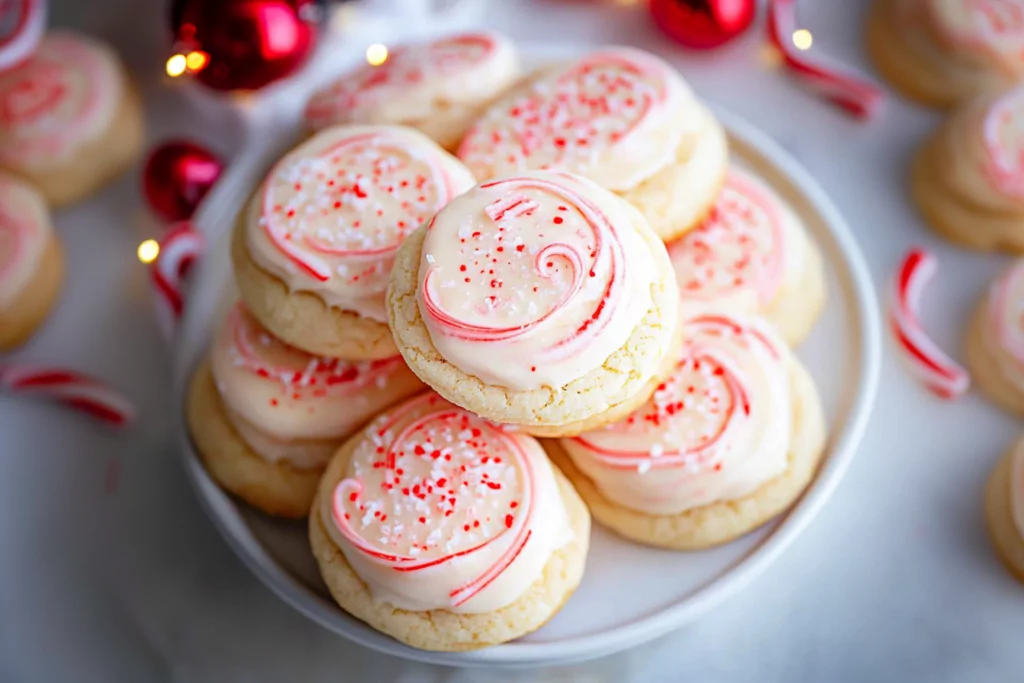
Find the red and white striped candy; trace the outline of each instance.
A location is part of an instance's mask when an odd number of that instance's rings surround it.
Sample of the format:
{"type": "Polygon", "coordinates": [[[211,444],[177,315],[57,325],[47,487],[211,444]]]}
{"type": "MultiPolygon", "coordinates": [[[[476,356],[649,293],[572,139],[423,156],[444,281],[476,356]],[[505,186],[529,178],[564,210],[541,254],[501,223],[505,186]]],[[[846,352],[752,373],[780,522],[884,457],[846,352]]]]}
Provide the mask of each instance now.
{"type": "Polygon", "coordinates": [[[771,0],[768,21],[768,37],[780,52],[784,62],[799,79],[815,92],[843,108],[858,118],[867,119],[873,116],[879,107],[883,98],[881,90],[871,82],[836,63],[821,57],[813,58],[806,52],[796,48],[791,39],[796,29],[795,0],[771,0]]]}
{"type": "Polygon", "coordinates": [[[123,427],[135,418],[135,408],[127,399],[101,381],[66,369],[42,366],[2,364],[0,368],[0,394],[18,395],[34,398],[44,398],[73,408],[112,426],[123,427]]]}
{"type": "Polygon", "coordinates": [[[183,281],[195,259],[201,254],[205,246],[205,240],[202,234],[193,229],[190,223],[182,222],[175,225],[160,242],[160,250],[157,258],[151,266],[151,274],[159,321],[165,336],[169,339],[173,338],[184,310],[185,300],[183,281]]]}
{"type": "Polygon", "coordinates": [[[890,326],[913,375],[929,389],[943,398],[952,399],[968,390],[970,380],[968,372],[940,349],[934,341],[929,338],[919,322],[919,305],[924,288],[937,269],[937,260],[933,255],[921,248],[910,250],[902,263],[893,283],[890,317],[890,326]]]}
{"type": "Polygon", "coordinates": [[[31,56],[43,35],[46,25],[48,9],[47,0],[2,0],[0,4],[0,70],[5,70],[17,66],[31,56]]]}

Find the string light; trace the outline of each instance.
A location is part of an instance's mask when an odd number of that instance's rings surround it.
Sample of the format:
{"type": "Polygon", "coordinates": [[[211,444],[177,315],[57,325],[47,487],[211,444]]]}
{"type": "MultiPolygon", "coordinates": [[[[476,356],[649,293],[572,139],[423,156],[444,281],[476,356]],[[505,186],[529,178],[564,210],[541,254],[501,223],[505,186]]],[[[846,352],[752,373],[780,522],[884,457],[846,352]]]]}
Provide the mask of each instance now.
{"type": "Polygon", "coordinates": [[[199,71],[207,65],[209,58],[206,53],[199,51],[191,51],[186,57],[186,65],[189,71],[199,71]]]}
{"type": "Polygon", "coordinates": [[[147,264],[154,262],[159,255],[160,251],[160,245],[155,239],[147,239],[138,245],[137,254],[138,258],[142,263],[147,264]]]}
{"type": "Polygon", "coordinates": [[[177,77],[183,74],[187,67],[187,59],[185,55],[179,54],[174,54],[166,61],[166,71],[169,76],[173,77],[177,77]]]}
{"type": "Polygon", "coordinates": [[[795,47],[800,50],[807,50],[813,45],[813,37],[810,31],[805,29],[795,30],[792,36],[792,40],[795,47]]]}
{"type": "Polygon", "coordinates": [[[380,66],[388,59],[388,50],[386,46],[382,44],[371,44],[366,51],[366,61],[372,66],[380,66]]]}

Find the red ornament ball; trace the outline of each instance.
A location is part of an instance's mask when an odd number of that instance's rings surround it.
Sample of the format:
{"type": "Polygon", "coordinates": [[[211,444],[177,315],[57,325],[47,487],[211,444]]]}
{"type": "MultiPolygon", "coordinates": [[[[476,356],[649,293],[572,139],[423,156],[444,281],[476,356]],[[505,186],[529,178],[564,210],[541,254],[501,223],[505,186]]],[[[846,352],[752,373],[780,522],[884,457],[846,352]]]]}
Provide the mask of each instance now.
{"type": "Polygon", "coordinates": [[[293,74],[307,61],[315,46],[318,32],[316,21],[323,12],[313,0],[174,0],[171,10],[171,24],[175,39],[175,49],[180,53],[204,52],[208,61],[193,76],[204,85],[219,91],[255,90],[293,74]]]}
{"type": "Polygon", "coordinates": [[[751,25],[756,13],[756,0],[650,0],[650,10],[654,21],[669,36],[686,47],[697,49],[710,49],[718,47],[744,32],[751,25]]]}
{"type": "Polygon", "coordinates": [[[150,208],[159,216],[169,221],[180,221],[189,219],[200,202],[219,177],[224,167],[222,160],[204,148],[192,142],[184,140],[175,140],[164,143],[151,151],[145,165],[143,176],[143,191],[150,208]]]}

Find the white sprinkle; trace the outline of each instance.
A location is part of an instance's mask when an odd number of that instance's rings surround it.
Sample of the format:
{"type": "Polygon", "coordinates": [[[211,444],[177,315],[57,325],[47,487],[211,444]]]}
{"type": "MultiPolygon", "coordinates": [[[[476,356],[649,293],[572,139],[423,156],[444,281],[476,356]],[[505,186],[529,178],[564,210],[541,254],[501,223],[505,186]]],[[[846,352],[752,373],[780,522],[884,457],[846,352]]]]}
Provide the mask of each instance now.
{"type": "Polygon", "coordinates": [[[662,456],[664,451],[663,446],[660,444],[656,443],[651,446],[650,451],[650,456],[653,458],[658,458],[662,456]]]}
{"type": "Polygon", "coordinates": [[[432,254],[426,254],[425,256],[425,260],[430,264],[434,264],[435,263],[435,259],[432,254]]]}
{"type": "Polygon", "coordinates": [[[637,470],[639,474],[644,474],[650,469],[651,465],[651,461],[647,460],[642,460],[637,466],[637,470]]]}

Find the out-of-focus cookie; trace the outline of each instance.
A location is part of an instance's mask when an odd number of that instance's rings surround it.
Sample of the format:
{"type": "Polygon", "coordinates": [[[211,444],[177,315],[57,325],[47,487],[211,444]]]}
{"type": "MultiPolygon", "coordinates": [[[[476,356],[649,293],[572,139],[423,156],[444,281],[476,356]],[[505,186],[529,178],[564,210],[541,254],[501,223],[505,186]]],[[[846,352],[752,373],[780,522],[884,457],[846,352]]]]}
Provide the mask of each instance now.
{"type": "Polygon", "coordinates": [[[38,187],[51,206],[63,206],[92,194],[125,171],[139,155],[144,138],[143,112],[140,99],[117,56],[111,48],[90,38],[64,31],[56,31],[46,35],[28,60],[0,74],[0,167],[25,178],[38,187]]]}
{"type": "Polygon", "coordinates": [[[188,421],[197,449],[212,476],[226,489],[270,515],[297,518],[307,516],[323,468],[343,441],[383,409],[423,389],[422,385],[399,357],[374,361],[352,362],[311,356],[279,341],[262,328],[241,303],[229,312],[213,343],[209,363],[200,368],[192,382],[188,406],[188,421]]]}
{"type": "Polygon", "coordinates": [[[918,207],[932,228],[957,243],[976,249],[1001,249],[1024,254],[1024,167],[1021,156],[1024,140],[1024,85],[999,96],[985,96],[970,102],[955,111],[919,150],[912,171],[912,193],[918,207]]]}
{"type": "Polygon", "coordinates": [[[26,341],[45,319],[58,298],[64,276],[64,262],[63,251],[58,238],[53,231],[45,200],[35,188],[12,176],[0,172],[0,351],[12,348],[26,341]]]}
{"type": "Polygon", "coordinates": [[[788,508],[812,480],[823,451],[826,434],[822,408],[812,379],[772,329],[760,320],[728,317],[718,314],[689,319],[683,324],[684,349],[671,378],[661,385],[644,407],[619,423],[569,439],[545,443],[551,457],[574,484],[596,520],[625,537],[645,544],[681,550],[701,549],[730,541],[760,526],[788,508]]]}
{"type": "Polygon", "coordinates": [[[1024,416],[1024,325],[1021,318],[1024,313],[1024,260],[1018,260],[997,278],[978,305],[967,332],[966,355],[971,374],[977,385],[988,397],[1007,410],[1024,416]]]}
{"type": "Polygon", "coordinates": [[[987,524],[991,539],[1000,557],[1009,571],[1020,581],[1024,583],[1024,439],[1017,442],[998,463],[989,478],[985,498],[985,508],[987,524]]]}
{"type": "Polygon", "coordinates": [[[563,170],[582,175],[627,199],[645,215],[654,231],[666,241],[693,229],[710,209],[727,170],[728,146],[724,130],[672,67],[652,54],[629,48],[605,48],[574,62],[544,68],[492,105],[467,133],[457,153],[479,180],[509,176],[521,171],[542,169],[563,170]]]}
{"type": "Polygon", "coordinates": [[[454,150],[471,124],[485,107],[514,83],[521,76],[516,48],[507,38],[491,31],[450,36],[426,43],[402,46],[393,49],[381,65],[364,64],[342,75],[313,94],[307,105],[305,114],[307,125],[315,130],[338,124],[399,124],[418,129],[446,149],[454,150]]]}
{"type": "Polygon", "coordinates": [[[869,15],[866,31],[868,51],[882,75],[905,95],[928,105],[949,107],[982,93],[1000,91],[1024,79],[1024,3],[1020,0],[875,0],[869,15]]]}
{"type": "Polygon", "coordinates": [[[404,643],[426,650],[465,651],[505,642],[538,629],[561,608],[581,581],[589,543],[590,519],[585,506],[563,476],[551,466],[539,444],[531,437],[512,433],[455,406],[430,391],[384,413],[343,446],[325,471],[309,520],[310,541],[323,578],[336,602],[348,613],[404,643]]]}
{"type": "Polygon", "coordinates": [[[774,324],[788,343],[797,344],[810,332],[825,303],[826,289],[822,257],[796,213],[767,183],[742,168],[732,167],[712,211],[699,227],[666,246],[679,284],[684,315],[716,310],[742,314],[761,314],[774,324]]]}
{"type": "Polygon", "coordinates": [[[516,424],[526,431],[539,426],[546,435],[573,435],[591,418],[606,413],[648,391],[675,339],[679,295],[665,248],[639,212],[622,199],[582,177],[552,172],[525,172],[517,176],[485,182],[449,203],[428,225],[412,234],[398,252],[388,295],[388,314],[398,347],[413,371],[449,400],[496,422],[516,424]]]}
{"type": "Polygon", "coordinates": [[[387,358],[396,354],[384,307],[385,292],[396,251],[404,238],[450,200],[473,185],[473,178],[461,163],[416,130],[392,126],[338,126],[321,131],[279,160],[236,221],[232,251],[235,275],[242,297],[255,317],[277,337],[310,353],[353,360],[387,358]]]}

